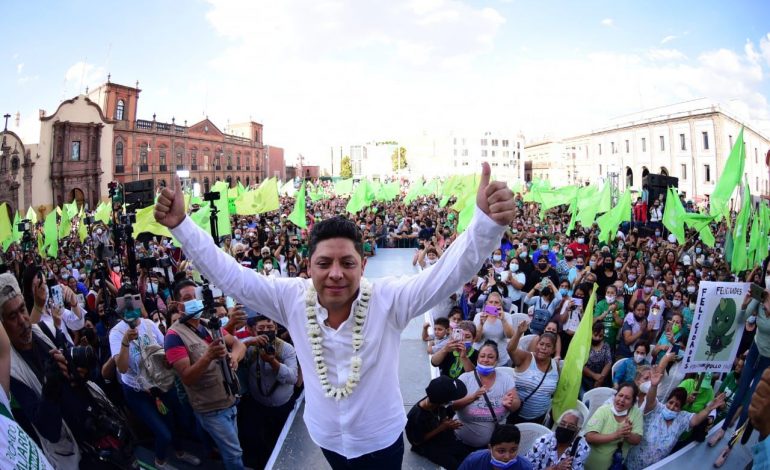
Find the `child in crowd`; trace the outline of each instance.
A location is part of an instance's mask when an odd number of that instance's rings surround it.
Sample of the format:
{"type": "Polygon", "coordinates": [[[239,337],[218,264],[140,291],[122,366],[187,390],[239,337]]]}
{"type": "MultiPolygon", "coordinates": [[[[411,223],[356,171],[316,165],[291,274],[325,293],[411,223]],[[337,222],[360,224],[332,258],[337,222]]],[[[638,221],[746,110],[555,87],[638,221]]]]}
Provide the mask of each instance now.
{"type": "Polygon", "coordinates": [[[443,347],[448,340],[449,336],[449,319],[442,317],[435,319],[433,328],[434,334],[431,336],[428,332],[430,325],[427,321],[423,326],[422,339],[428,343],[427,348],[428,354],[432,354],[443,347]]]}
{"type": "Polygon", "coordinates": [[[507,424],[497,425],[493,432],[487,449],[478,450],[470,454],[460,465],[459,470],[497,470],[501,469],[510,470],[531,470],[533,467],[530,461],[525,457],[518,455],[521,435],[519,429],[514,425],[507,424]]]}

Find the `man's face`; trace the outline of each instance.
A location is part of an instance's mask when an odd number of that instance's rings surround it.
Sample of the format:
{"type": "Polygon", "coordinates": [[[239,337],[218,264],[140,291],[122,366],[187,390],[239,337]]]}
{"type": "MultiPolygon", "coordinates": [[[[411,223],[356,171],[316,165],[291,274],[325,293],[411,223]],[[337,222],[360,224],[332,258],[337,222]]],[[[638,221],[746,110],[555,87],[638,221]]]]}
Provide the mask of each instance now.
{"type": "Polygon", "coordinates": [[[186,286],[180,290],[179,301],[183,303],[187,301],[193,300],[196,298],[195,291],[196,290],[194,286],[186,286]]]}
{"type": "Polygon", "coordinates": [[[352,240],[345,238],[331,238],[318,243],[310,260],[308,272],[318,293],[321,304],[328,309],[342,307],[354,298],[359,288],[361,278],[363,274],[366,260],[362,258],[356,250],[352,240]]]}
{"type": "Polygon", "coordinates": [[[4,303],[1,310],[3,319],[2,322],[12,345],[18,350],[26,350],[32,347],[32,333],[30,320],[22,296],[18,295],[4,303]]]}
{"type": "Polygon", "coordinates": [[[256,323],[255,330],[257,334],[261,334],[267,332],[276,332],[276,325],[273,321],[269,320],[262,320],[256,323]]]}

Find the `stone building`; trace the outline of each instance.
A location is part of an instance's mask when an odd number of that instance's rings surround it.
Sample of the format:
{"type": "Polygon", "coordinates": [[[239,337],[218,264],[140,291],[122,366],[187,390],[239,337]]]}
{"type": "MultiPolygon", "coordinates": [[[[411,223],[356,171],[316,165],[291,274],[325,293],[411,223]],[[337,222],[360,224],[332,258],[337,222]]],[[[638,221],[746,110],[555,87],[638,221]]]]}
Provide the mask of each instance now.
{"type": "Polygon", "coordinates": [[[34,163],[31,158],[32,149],[28,148],[14,132],[4,130],[0,138],[0,203],[6,203],[11,217],[12,218],[16,210],[23,214],[32,201],[32,170],[34,163]]]}

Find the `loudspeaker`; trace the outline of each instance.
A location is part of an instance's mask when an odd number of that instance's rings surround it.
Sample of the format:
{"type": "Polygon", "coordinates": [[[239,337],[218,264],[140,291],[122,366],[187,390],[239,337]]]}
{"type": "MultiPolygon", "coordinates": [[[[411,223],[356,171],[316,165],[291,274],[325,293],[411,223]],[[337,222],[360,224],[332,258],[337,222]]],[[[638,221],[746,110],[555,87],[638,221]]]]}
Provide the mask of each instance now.
{"type": "Polygon", "coordinates": [[[144,180],[140,180],[124,183],[124,193],[140,192],[145,191],[154,191],[154,179],[146,179],[144,180]]]}
{"type": "Polygon", "coordinates": [[[659,174],[654,174],[650,173],[643,177],[642,184],[643,189],[647,188],[648,194],[648,203],[650,203],[658,198],[662,193],[664,200],[669,187],[673,187],[678,190],[678,178],[659,174]]]}

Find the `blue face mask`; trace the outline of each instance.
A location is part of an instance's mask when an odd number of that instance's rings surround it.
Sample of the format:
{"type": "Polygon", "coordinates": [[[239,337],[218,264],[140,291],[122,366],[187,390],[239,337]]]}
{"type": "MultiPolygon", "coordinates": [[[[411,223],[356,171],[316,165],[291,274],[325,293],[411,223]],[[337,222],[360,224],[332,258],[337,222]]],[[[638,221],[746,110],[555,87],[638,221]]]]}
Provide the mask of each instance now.
{"type": "Polygon", "coordinates": [[[679,412],[673,411],[668,408],[668,407],[664,406],[662,409],[661,414],[664,419],[668,421],[673,420],[678,416],[679,412]]]}
{"type": "Polygon", "coordinates": [[[202,300],[195,299],[184,302],[184,309],[186,315],[192,315],[192,317],[196,319],[200,318],[203,312],[204,305],[202,300]]]}
{"type": "Polygon", "coordinates": [[[132,328],[136,326],[141,316],[141,309],[126,309],[123,314],[124,321],[129,324],[132,328]]]}
{"type": "Polygon", "coordinates": [[[495,368],[494,366],[486,366],[479,364],[476,365],[476,371],[480,374],[478,375],[486,376],[494,372],[495,368]]]}
{"type": "Polygon", "coordinates": [[[560,288],[559,291],[560,295],[564,297],[565,296],[567,296],[569,291],[568,290],[567,288],[560,288]]]}
{"type": "Polygon", "coordinates": [[[464,342],[464,345],[466,349],[466,351],[471,349],[472,345],[472,342],[464,342]]]}
{"type": "Polygon", "coordinates": [[[491,457],[490,463],[496,468],[504,469],[508,469],[513,467],[517,462],[518,458],[516,457],[507,462],[503,462],[498,460],[493,457],[491,457]]]}

